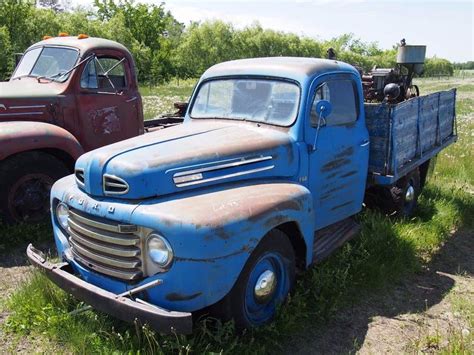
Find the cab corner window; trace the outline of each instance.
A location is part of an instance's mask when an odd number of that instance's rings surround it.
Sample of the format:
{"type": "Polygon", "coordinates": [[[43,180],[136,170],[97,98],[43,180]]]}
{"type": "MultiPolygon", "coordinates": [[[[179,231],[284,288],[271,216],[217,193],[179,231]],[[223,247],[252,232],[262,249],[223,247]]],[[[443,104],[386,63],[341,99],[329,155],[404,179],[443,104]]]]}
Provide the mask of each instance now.
{"type": "Polygon", "coordinates": [[[95,58],[89,61],[84,70],[81,77],[81,88],[96,89],[99,91],[110,92],[119,91],[125,89],[127,85],[125,71],[124,60],[110,57],[102,57],[98,58],[95,58]]]}
{"type": "Polygon", "coordinates": [[[327,126],[348,124],[357,120],[357,104],[355,87],[352,80],[348,79],[340,79],[336,80],[329,80],[318,87],[314,96],[311,108],[311,126],[317,126],[320,113],[316,112],[316,105],[319,100],[326,100],[330,102],[332,107],[332,111],[330,115],[325,118],[327,126]]]}

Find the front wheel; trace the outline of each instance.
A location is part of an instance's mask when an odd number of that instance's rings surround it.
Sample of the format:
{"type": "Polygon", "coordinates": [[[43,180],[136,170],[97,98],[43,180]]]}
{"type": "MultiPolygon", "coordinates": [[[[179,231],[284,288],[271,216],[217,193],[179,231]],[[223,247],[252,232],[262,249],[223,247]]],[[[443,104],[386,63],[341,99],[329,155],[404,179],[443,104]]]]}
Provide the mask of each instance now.
{"type": "Polygon", "coordinates": [[[288,238],[282,231],[276,229],[269,232],[258,245],[251,255],[233,288],[227,296],[214,307],[214,314],[226,320],[234,319],[237,330],[259,326],[268,323],[274,318],[278,305],[284,301],[294,286],[295,278],[295,255],[291,244],[288,238]]]}
{"type": "Polygon", "coordinates": [[[11,157],[0,163],[0,217],[3,221],[11,224],[16,223],[36,223],[46,218],[49,213],[49,199],[51,187],[55,181],[69,173],[69,171],[63,163],[53,156],[43,152],[32,151],[18,154],[18,155],[11,157]]]}

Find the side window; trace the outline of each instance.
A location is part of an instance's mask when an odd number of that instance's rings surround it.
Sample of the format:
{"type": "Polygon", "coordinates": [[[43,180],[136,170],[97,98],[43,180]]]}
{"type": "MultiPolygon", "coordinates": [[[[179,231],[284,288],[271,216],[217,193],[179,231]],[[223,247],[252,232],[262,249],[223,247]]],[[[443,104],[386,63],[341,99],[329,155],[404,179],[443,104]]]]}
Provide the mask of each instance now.
{"type": "Polygon", "coordinates": [[[127,84],[126,80],[124,60],[108,57],[100,57],[92,60],[87,64],[81,77],[81,88],[97,89],[100,91],[108,91],[112,92],[116,90],[121,90],[126,88],[127,84]]]}
{"type": "Polygon", "coordinates": [[[319,117],[315,109],[316,105],[319,100],[326,100],[330,102],[332,106],[332,112],[326,119],[327,125],[337,125],[350,123],[357,120],[357,111],[356,92],[352,80],[348,79],[343,79],[339,80],[330,80],[319,86],[315,93],[311,109],[311,126],[317,126],[319,117]]]}
{"type": "Polygon", "coordinates": [[[96,68],[95,61],[94,59],[91,59],[86,65],[82,74],[81,79],[81,88],[96,89],[98,89],[98,85],[96,68]]]}

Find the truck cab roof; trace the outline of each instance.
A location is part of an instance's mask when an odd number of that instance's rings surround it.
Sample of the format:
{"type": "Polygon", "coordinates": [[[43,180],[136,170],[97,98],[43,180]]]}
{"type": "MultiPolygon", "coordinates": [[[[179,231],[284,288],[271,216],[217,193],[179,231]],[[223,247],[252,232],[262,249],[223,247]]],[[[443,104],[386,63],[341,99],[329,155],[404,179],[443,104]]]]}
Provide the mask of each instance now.
{"type": "Polygon", "coordinates": [[[79,49],[82,54],[92,49],[97,49],[101,48],[108,49],[113,49],[129,53],[129,51],[126,47],[121,44],[114,41],[95,37],[91,37],[80,39],[76,36],[67,36],[63,37],[54,37],[47,39],[41,41],[34,44],[27,49],[27,51],[33,48],[41,46],[67,46],[79,49]]]}
{"type": "Polygon", "coordinates": [[[346,63],[334,60],[321,59],[317,58],[287,57],[266,57],[262,58],[243,59],[230,61],[217,64],[208,69],[203,75],[201,80],[205,80],[213,77],[240,76],[257,76],[282,77],[300,82],[328,72],[338,72],[343,71],[358,74],[357,70],[352,66],[346,63]]]}

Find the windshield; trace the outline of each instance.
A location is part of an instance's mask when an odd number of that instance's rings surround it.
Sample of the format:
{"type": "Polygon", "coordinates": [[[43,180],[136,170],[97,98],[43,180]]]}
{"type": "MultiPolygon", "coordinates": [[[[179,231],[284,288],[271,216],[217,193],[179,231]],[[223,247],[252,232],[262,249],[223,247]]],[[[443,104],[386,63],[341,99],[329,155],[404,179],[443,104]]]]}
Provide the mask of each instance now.
{"type": "Polygon", "coordinates": [[[77,50],[61,47],[38,47],[26,52],[22,58],[12,78],[13,79],[26,76],[51,78],[58,81],[66,81],[69,75],[60,75],[71,69],[76,62],[79,54],[77,50]]]}
{"type": "Polygon", "coordinates": [[[197,93],[195,101],[190,113],[192,118],[218,118],[240,120],[247,120],[284,126],[288,126],[292,124],[296,118],[298,109],[300,92],[299,87],[295,84],[287,81],[264,79],[217,79],[206,82],[201,85],[197,93]]]}

